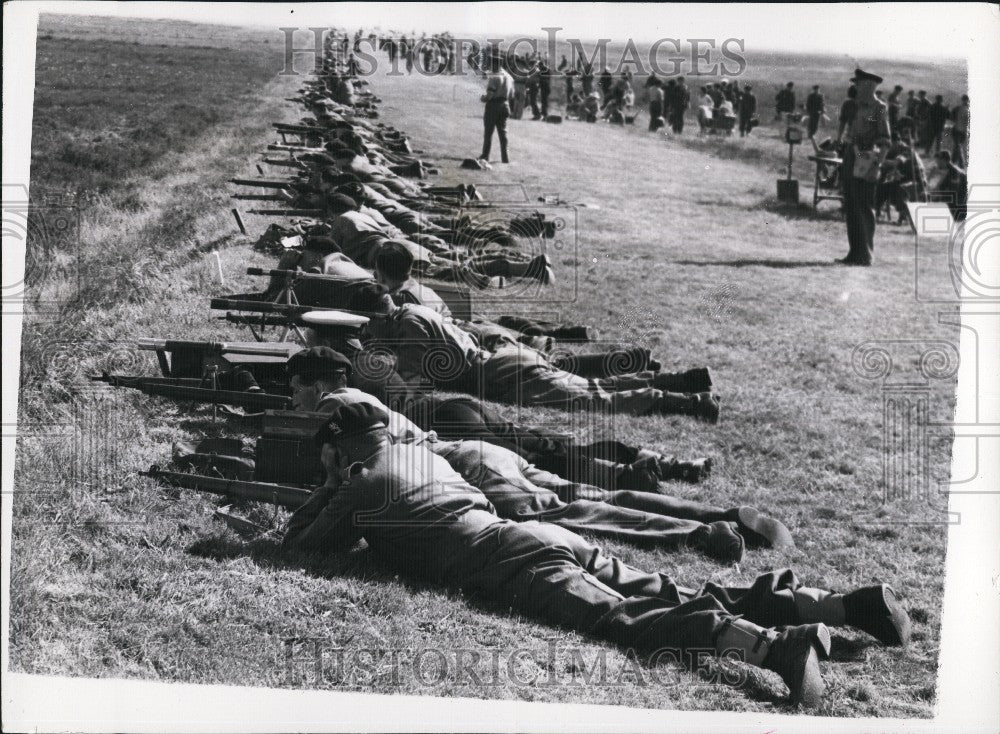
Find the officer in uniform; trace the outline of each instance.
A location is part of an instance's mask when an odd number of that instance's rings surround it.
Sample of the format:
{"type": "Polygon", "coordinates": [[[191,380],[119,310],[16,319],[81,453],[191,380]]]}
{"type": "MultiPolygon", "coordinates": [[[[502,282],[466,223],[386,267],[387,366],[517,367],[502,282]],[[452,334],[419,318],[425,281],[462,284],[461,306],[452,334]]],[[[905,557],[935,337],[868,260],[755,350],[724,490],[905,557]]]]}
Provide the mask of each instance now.
{"type": "Polygon", "coordinates": [[[631,567],[572,532],[555,525],[531,521],[519,523],[499,518],[485,495],[465,482],[443,459],[417,444],[393,443],[388,437],[385,415],[375,406],[359,404],[339,408],[315,435],[328,479],[289,520],[285,544],[305,550],[329,552],[347,549],[364,537],[371,551],[402,572],[488,599],[520,613],[651,655],[651,663],[662,662],[665,649],[674,653],[669,657],[695,666],[695,650],[712,650],[778,673],[790,689],[792,703],[818,706],[825,691],[818,660],[830,655],[829,625],[852,626],[867,632],[886,644],[907,644],[910,621],[889,586],[875,585],[844,594],[803,586],[790,569],[762,574],[749,586],[723,587],[709,582],[700,589],[681,588],[664,573],[648,573],[631,567]]]}
{"type": "Polygon", "coordinates": [[[875,96],[876,87],[883,81],[882,77],[864,71],[859,68],[851,81],[858,91],[852,116],[846,122],[842,172],[844,207],[849,247],[848,255],[836,261],[844,265],[869,266],[872,262],[876,221],[875,199],[879,171],[891,141],[887,105],[875,96]]]}

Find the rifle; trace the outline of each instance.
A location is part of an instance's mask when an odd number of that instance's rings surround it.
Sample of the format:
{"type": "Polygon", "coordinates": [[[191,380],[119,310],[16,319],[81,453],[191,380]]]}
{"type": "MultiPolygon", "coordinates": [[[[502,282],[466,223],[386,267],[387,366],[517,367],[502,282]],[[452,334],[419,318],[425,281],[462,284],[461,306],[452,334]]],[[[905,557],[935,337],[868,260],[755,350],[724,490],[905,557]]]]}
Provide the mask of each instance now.
{"type": "Polygon", "coordinates": [[[267,149],[271,151],[299,152],[312,153],[322,153],[326,152],[324,148],[310,147],[312,146],[296,145],[286,143],[284,144],[268,144],[267,149]]]}
{"type": "Polygon", "coordinates": [[[310,490],[286,485],[249,481],[231,480],[194,474],[161,470],[157,465],[152,465],[147,472],[140,471],[139,475],[156,479],[177,487],[215,494],[234,500],[263,502],[283,507],[293,511],[302,506],[312,494],[310,490]]]}
{"type": "Polygon", "coordinates": [[[301,270],[279,269],[267,269],[256,267],[248,267],[246,271],[248,275],[280,278],[294,280],[314,280],[346,285],[357,281],[356,279],[346,278],[334,275],[310,272],[301,270]]]}
{"type": "MultiPolygon", "coordinates": [[[[311,312],[336,312],[351,317],[361,317],[361,319],[347,319],[345,323],[336,325],[350,326],[356,328],[361,326],[373,316],[380,315],[366,312],[359,312],[337,307],[333,307],[280,303],[268,301],[244,300],[223,297],[211,298],[210,305],[211,309],[261,313],[262,314],[276,314],[288,317],[294,317],[311,312]]],[[[322,274],[312,274],[304,273],[312,279],[326,279],[322,274]]],[[[300,271],[290,271],[296,275],[300,271]]],[[[281,274],[287,271],[274,271],[281,274]]]]}
{"type": "Polygon", "coordinates": [[[318,126],[307,125],[287,123],[272,123],[272,127],[280,131],[289,132],[310,134],[323,135],[329,135],[331,131],[329,129],[318,126]]]}
{"type": "Polygon", "coordinates": [[[300,209],[290,208],[288,209],[248,209],[245,213],[257,215],[273,215],[291,217],[298,217],[321,218],[324,213],[322,209],[300,209]]]}
{"type": "Polygon", "coordinates": [[[232,178],[228,182],[238,185],[265,188],[284,189],[293,187],[297,181],[293,179],[248,179],[232,178]]]}
{"type": "Polygon", "coordinates": [[[232,354],[279,358],[286,360],[299,348],[288,344],[271,344],[240,342],[218,342],[139,338],[138,343],[139,350],[163,351],[176,352],[174,351],[190,350],[219,355],[232,354]]]}
{"type": "Polygon", "coordinates": [[[321,310],[341,310],[324,307],[316,307],[293,304],[278,303],[267,301],[245,300],[222,297],[211,298],[210,308],[214,310],[224,310],[250,312],[265,314],[277,314],[285,316],[297,316],[310,311],[321,310]]]}
{"type": "Polygon", "coordinates": [[[231,198],[239,200],[264,201],[289,202],[289,199],[283,196],[276,194],[232,194],[231,198]]]}
{"type": "Polygon", "coordinates": [[[305,164],[293,159],[277,160],[264,157],[263,162],[273,166],[288,167],[306,170],[307,166],[305,164]]]}
{"type": "Polygon", "coordinates": [[[100,376],[92,376],[90,380],[104,382],[113,387],[125,387],[137,389],[146,394],[181,401],[190,401],[216,405],[220,404],[237,406],[250,410],[283,409],[291,407],[291,397],[261,392],[246,392],[221,390],[200,386],[205,382],[191,378],[151,378],[138,376],[114,375],[105,372],[100,376]]]}

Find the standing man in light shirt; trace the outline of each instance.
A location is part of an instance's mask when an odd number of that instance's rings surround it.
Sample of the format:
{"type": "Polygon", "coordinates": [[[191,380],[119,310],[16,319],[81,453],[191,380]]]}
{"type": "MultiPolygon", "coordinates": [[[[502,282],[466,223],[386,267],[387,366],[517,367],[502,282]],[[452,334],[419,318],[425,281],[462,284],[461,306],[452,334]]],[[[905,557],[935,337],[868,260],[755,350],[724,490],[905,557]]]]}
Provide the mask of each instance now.
{"type": "Polygon", "coordinates": [[[502,163],[509,163],[508,153],[507,120],[511,113],[510,102],[513,92],[513,79],[502,66],[498,49],[494,49],[489,62],[489,70],[486,93],[480,98],[484,104],[484,141],[480,159],[488,161],[491,149],[493,133],[495,129],[500,145],[502,163]]]}
{"type": "Polygon", "coordinates": [[[868,266],[872,263],[876,222],[875,197],[879,170],[891,143],[887,105],[875,96],[876,87],[883,81],[879,76],[857,69],[852,80],[858,91],[853,115],[847,122],[843,160],[842,177],[844,188],[844,208],[849,244],[849,253],[837,262],[845,265],[868,266]]]}

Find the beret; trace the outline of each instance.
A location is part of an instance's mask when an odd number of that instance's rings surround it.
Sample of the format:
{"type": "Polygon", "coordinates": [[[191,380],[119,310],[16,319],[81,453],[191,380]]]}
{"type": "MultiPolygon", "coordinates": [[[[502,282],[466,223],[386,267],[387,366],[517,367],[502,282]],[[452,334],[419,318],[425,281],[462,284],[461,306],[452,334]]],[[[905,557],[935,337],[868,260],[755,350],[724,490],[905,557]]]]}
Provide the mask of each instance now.
{"type": "Polygon", "coordinates": [[[343,194],[338,193],[329,197],[327,202],[328,208],[334,211],[357,211],[359,207],[356,201],[352,198],[343,194]]]}
{"type": "Polygon", "coordinates": [[[291,356],[286,364],[286,369],[289,375],[298,374],[313,377],[318,377],[333,372],[342,371],[348,374],[352,371],[352,363],[346,356],[328,347],[322,346],[316,346],[301,351],[291,356]]]}
{"type": "Polygon", "coordinates": [[[315,444],[320,447],[327,443],[335,443],[342,438],[365,433],[380,425],[385,427],[388,423],[389,417],[383,409],[366,402],[357,402],[340,407],[333,413],[329,419],[317,432],[314,437],[315,444]]]}

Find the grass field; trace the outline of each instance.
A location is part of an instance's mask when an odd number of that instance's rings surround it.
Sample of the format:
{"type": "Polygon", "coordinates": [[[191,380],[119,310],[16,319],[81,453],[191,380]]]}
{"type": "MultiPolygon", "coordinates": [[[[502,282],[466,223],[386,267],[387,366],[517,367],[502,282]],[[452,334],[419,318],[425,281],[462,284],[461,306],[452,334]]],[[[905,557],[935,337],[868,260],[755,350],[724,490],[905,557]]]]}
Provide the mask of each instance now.
{"type": "MultiPolygon", "coordinates": [[[[362,552],[329,559],[283,556],[269,536],[248,543],[213,519],[211,501],[136,477],[136,469],[168,461],[172,441],[227,432],[206,413],[141,395],[94,390],[85,375],[104,369],[154,372],[153,360],[118,343],[143,336],[233,339],[237,333],[209,316],[208,295],[254,288],[245,266],[269,264],[233,227],[226,178],[252,172],[274,119],[296,120],[299,110],[285,101],[300,80],[272,77],[282,60],[258,33],[188,26],[104,21],[83,26],[52,17],[40,29],[32,188],[73,186],[98,192],[83,206],[79,247],[85,275],[76,289],[66,241],[52,244],[54,266],[39,273],[34,294],[64,300],[58,311],[30,309],[25,321],[11,585],[11,662],[17,671],[48,674],[595,703],[664,708],[781,711],[781,684],[771,676],[738,687],[710,684],[679,670],[656,676],[617,649],[396,577],[362,552]],[[509,655],[516,649],[530,651],[479,684],[452,664],[444,675],[398,677],[387,659],[354,660],[346,678],[311,678],[308,664],[287,675],[285,638],[319,638],[328,649],[395,650],[403,670],[436,661],[422,650],[509,655]],[[610,680],[583,685],[578,674],[603,655],[610,680]],[[120,60],[139,75],[94,75],[102,56],[120,60]],[[110,133],[123,154],[112,170],[99,167],[110,133]],[[220,285],[213,252],[218,252],[226,284],[220,285]],[[93,102],[82,112],[69,107],[84,98],[93,102]],[[91,156],[67,154],[83,145],[91,156]]],[[[666,571],[683,584],[744,582],[773,567],[790,566],[813,585],[844,589],[881,580],[896,587],[915,622],[913,647],[904,652],[879,648],[861,634],[837,632],[822,715],[930,716],[934,701],[946,535],[942,525],[860,523],[858,517],[879,511],[883,489],[883,390],[851,368],[854,347],[869,340],[957,341],[957,327],[939,323],[936,309],[913,299],[914,248],[908,231],[888,224],[878,230],[876,268],[840,269],[831,262],[846,251],[845,229],[834,208],[781,207],[773,197],[784,148],[775,129],[764,127],[753,141],[667,140],[635,128],[511,121],[513,164],[487,172],[460,171],[458,161],[479,152],[479,85],[474,79],[373,77],[383,120],[402,128],[442,169],[441,182],[472,181],[497,200],[523,186],[531,198],[551,194],[589,207],[562,211],[568,223],[553,250],[560,279],[541,302],[485,303],[484,311],[540,311],[598,327],[602,341],[648,345],[670,368],[710,364],[724,400],[723,420],[716,428],[675,417],[643,417],[614,424],[619,438],[682,455],[714,455],[718,468],[709,482],[674,493],[719,504],[752,503],[785,520],[799,543],[792,552],[751,552],[740,567],[722,567],[692,554],[666,554],[609,542],[603,545],[636,566],[666,571]]],[[[947,422],[954,406],[954,380],[930,382],[930,417],[947,422]]],[[[956,84],[948,66],[906,64],[906,73],[929,88],[956,84]]],[[[950,440],[932,442],[928,459],[936,482],[947,480],[950,440]]],[[[900,379],[919,378],[919,358],[907,353],[895,361],[900,379]]],[[[799,69],[806,84],[808,59],[767,59],[775,69],[799,69]]],[[[524,421],[560,423],[554,411],[524,410],[524,421]]],[[[941,286],[950,276],[927,261],[921,274],[941,286]]],[[[902,504],[881,509],[887,519],[913,511],[902,504]]],[[[265,524],[280,520],[255,507],[253,516],[265,524]]],[[[263,230],[268,220],[250,219],[251,236],[263,230]]]]}

